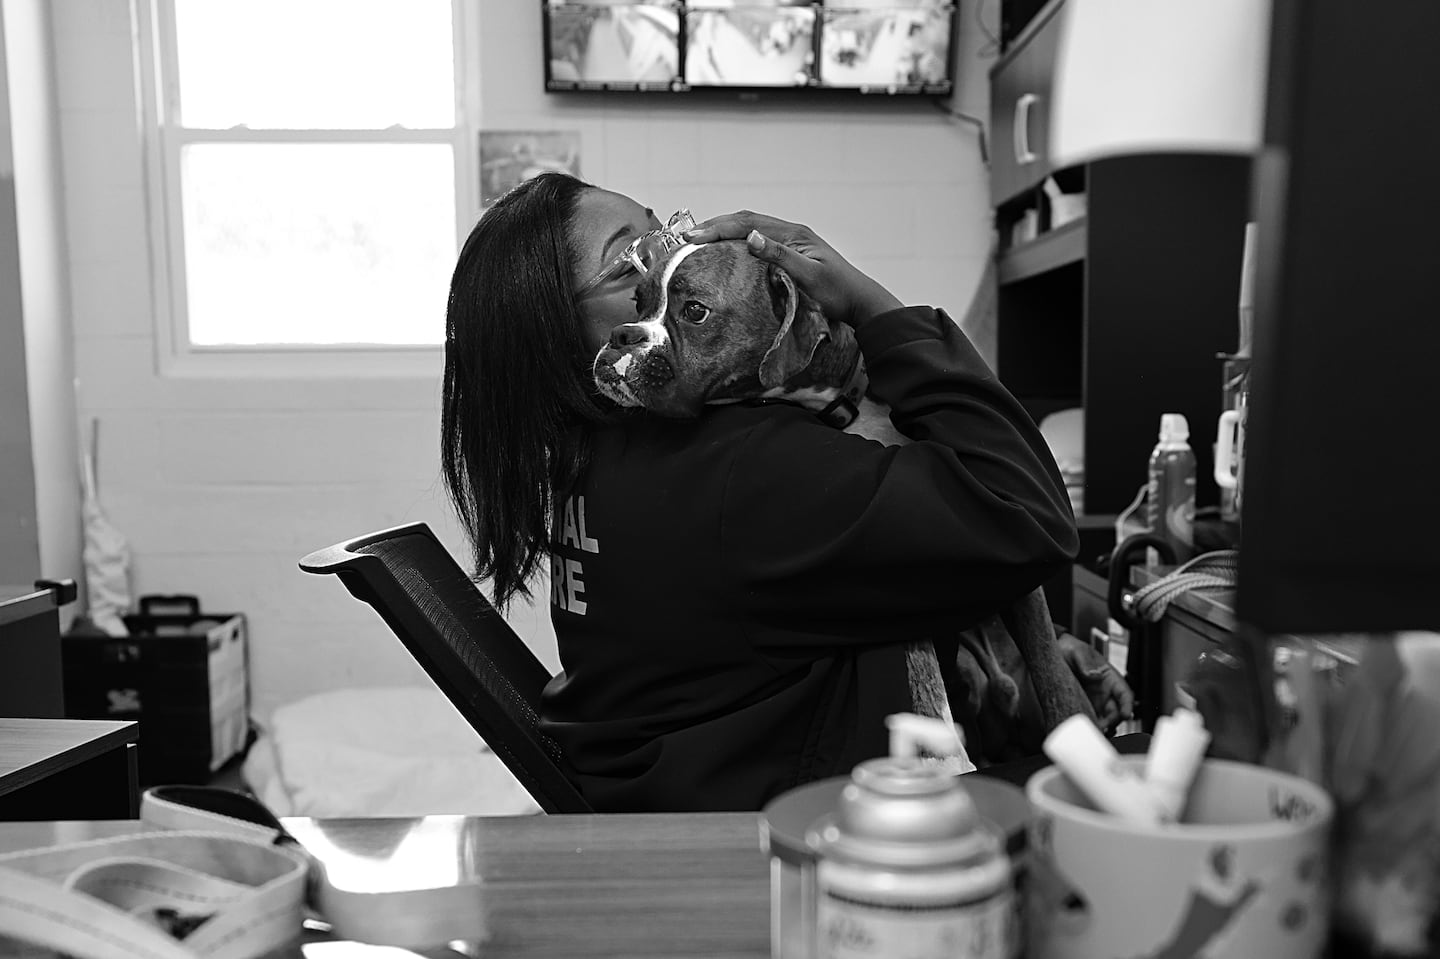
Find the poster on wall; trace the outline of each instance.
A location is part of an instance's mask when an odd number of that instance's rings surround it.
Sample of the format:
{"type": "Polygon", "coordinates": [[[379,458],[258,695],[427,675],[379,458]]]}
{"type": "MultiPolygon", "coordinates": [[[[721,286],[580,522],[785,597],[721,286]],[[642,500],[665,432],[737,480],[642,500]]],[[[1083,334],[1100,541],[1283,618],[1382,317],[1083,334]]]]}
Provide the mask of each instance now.
{"type": "Polygon", "coordinates": [[[579,176],[579,134],[574,131],[482,131],[479,135],[480,177],[482,207],[487,208],[512,187],[543,172],[556,171],[579,176]]]}

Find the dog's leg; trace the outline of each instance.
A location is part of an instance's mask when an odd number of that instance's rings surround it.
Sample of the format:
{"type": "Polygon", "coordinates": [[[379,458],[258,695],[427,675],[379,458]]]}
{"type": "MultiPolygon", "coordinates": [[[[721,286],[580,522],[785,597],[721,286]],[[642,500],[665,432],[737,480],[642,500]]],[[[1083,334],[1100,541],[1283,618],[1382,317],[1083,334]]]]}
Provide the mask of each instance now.
{"type": "Polygon", "coordinates": [[[953,718],[933,644],[927,640],[908,644],[906,650],[906,659],[914,713],[920,715],[943,720],[953,725],[953,718]]]}
{"type": "Polygon", "coordinates": [[[988,630],[992,628],[1005,629],[997,616],[974,627],[960,632],[959,637],[963,651],[969,654],[984,673],[986,699],[1005,716],[1012,718],[1018,713],[1020,692],[1015,679],[1005,672],[992,645],[988,630]]]}
{"type": "Polygon", "coordinates": [[[1037,588],[1001,612],[1001,618],[1024,659],[1040,709],[1043,723],[1047,732],[1072,715],[1079,712],[1095,720],[1095,713],[1088,699],[1061,652],[1054,631],[1054,627],[1042,589],[1037,588]]]}
{"type": "MultiPolygon", "coordinates": [[[[959,731],[952,714],[938,658],[933,643],[929,641],[917,641],[906,645],[906,662],[911,691],[912,709],[916,714],[938,720],[959,731]]],[[[952,754],[931,757],[943,764],[953,775],[973,771],[976,767],[970,756],[962,732],[956,743],[958,751],[952,754]]]]}

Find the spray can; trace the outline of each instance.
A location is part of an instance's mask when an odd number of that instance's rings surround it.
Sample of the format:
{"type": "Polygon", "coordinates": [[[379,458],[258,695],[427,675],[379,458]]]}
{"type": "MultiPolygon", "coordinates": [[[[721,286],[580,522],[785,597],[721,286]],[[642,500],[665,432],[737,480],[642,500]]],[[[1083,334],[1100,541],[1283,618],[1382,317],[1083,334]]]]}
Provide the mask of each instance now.
{"type": "Polygon", "coordinates": [[[909,959],[1011,959],[1018,953],[1019,942],[1011,866],[998,832],[980,817],[965,787],[941,765],[912,756],[894,756],[861,762],[844,788],[834,811],[816,820],[807,839],[816,853],[814,955],[819,959],[853,959],[903,956],[909,959]]]}
{"type": "MultiPolygon", "coordinates": [[[[1182,413],[1164,413],[1161,418],[1158,441],[1149,459],[1147,495],[1147,523],[1152,533],[1166,540],[1174,548],[1176,563],[1184,563],[1194,552],[1193,527],[1195,508],[1196,459],[1188,443],[1189,433],[1188,422],[1182,413]]],[[[1150,565],[1158,565],[1158,558],[1152,551],[1150,555],[1150,565]]]]}

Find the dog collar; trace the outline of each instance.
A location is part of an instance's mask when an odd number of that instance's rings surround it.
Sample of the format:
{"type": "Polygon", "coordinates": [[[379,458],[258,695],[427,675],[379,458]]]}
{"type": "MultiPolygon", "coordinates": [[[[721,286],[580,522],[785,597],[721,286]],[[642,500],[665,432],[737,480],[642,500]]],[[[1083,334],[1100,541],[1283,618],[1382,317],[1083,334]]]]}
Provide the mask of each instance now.
{"type": "Polygon", "coordinates": [[[847,427],[858,417],[859,411],[857,404],[843,392],[823,408],[816,413],[827,424],[843,430],[847,427]]]}
{"type": "Polygon", "coordinates": [[[828,425],[842,430],[847,428],[859,417],[859,404],[868,391],[868,377],[860,351],[856,349],[845,382],[836,396],[822,407],[817,409],[813,404],[818,398],[791,396],[783,396],[759,398],[738,398],[730,402],[740,402],[749,405],[767,405],[777,403],[799,406],[810,411],[828,425]]]}
{"type": "Polygon", "coordinates": [[[864,396],[868,388],[868,375],[865,368],[861,352],[856,349],[846,381],[839,394],[816,414],[826,423],[840,429],[846,429],[859,415],[859,402],[864,396]]]}

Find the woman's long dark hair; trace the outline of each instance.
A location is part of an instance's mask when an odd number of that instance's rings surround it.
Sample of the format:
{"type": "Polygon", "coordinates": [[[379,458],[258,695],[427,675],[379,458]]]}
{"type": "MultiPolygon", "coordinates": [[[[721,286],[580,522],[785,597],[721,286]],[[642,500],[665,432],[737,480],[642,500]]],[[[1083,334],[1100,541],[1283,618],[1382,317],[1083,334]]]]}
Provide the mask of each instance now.
{"type": "Polygon", "coordinates": [[[527,583],[545,557],[553,497],[576,481],[587,454],[585,423],[604,419],[606,411],[589,378],[590,358],[584,355],[580,316],[572,294],[571,227],[579,195],[591,185],[564,174],[546,173],[521,183],[496,202],[480,219],[462,249],[453,274],[448,301],[441,423],[442,465],[446,487],[473,549],[475,577],[491,579],[495,604],[504,609],[516,593],[529,596],[527,583]]]}

